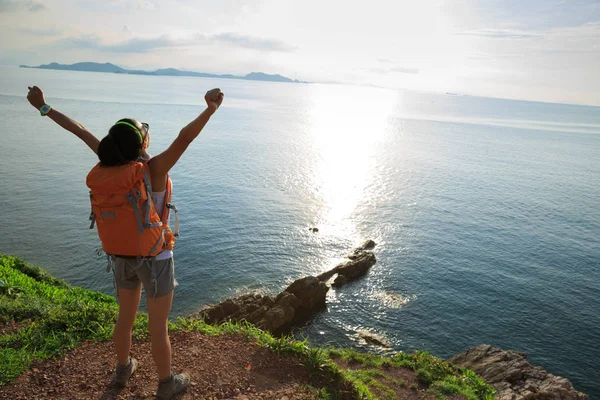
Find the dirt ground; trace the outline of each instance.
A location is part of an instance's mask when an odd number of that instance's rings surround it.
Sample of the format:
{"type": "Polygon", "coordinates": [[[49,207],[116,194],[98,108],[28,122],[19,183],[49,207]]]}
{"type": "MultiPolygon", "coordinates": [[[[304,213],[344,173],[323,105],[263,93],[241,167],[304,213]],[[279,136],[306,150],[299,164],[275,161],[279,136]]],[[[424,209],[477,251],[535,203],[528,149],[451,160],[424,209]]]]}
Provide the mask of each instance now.
{"type": "MultiPolygon", "coordinates": [[[[208,337],[198,333],[177,333],[170,335],[173,351],[173,369],[175,373],[186,372],[191,375],[191,384],[186,393],[177,399],[229,399],[246,400],[265,399],[294,400],[317,399],[316,395],[303,386],[309,383],[309,377],[306,370],[295,357],[277,355],[240,336],[226,336],[208,337]]],[[[156,374],[149,340],[133,344],[132,355],[139,361],[139,368],[131,378],[126,388],[118,390],[110,386],[113,375],[115,359],[112,342],[88,343],[70,352],[62,359],[39,362],[11,384],[0,388],[0,399],[70,399],[103,399],[154,399],[158,378],[156,374]]]]}

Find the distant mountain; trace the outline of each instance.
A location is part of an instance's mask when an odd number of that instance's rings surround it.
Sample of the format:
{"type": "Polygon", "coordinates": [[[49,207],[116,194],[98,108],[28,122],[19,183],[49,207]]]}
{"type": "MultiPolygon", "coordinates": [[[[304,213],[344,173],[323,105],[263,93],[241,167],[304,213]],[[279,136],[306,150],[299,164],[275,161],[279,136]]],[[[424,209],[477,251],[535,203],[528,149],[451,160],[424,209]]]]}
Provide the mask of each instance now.
{"type": "Polygon", "coordinates": [[[243,77],[242,79],[253,80],[266,81],[289,82],[293,82],[295,81],[288,78],[278,74],[273,75],[269,75],[261,72],[252,72],[243,77]]]}
{"type": "Polygon", "coordinates": [[[237,79],[261,81],[301,83],[308,83],[288,78],[278,74],[271,75],[260,72],[253,72],[243,76],[239,76],[228,74],[216,74],[188,71],[184,71],[173,68],[159,69],[155,71],[131,70],[122,68],[111,63],[82,62],[69,65],[54,63],[35,66],[20,65],[21,68],[31,68],[60,70],[77,71],[98,72],[128,74],[143,75],[166,76],[180,76],[201,77],[231,79],[237,79]]]}
{"type": "Polygon", "coordinates": [[[54,62],[53,63],[37,66],[39,67],[31,67],[23,65],[19,67],[26,68],[37,68],[46,69],[65,70],[78,71],[101,72],[124,73],[128,71],[111,63],[104,63],[82,62],[70,65],[65,65],[54,62]]]}

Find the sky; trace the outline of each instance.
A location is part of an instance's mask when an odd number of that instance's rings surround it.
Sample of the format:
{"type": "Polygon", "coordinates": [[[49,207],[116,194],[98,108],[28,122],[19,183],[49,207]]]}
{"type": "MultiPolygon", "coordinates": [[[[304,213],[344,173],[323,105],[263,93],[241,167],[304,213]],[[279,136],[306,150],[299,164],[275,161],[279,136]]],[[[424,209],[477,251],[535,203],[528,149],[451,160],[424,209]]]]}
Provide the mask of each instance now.
{"type": "Polygon", "coordinates": [[[600,105],[600,0],[409,0],[254,0],[0,0],[0,65],[38,65],[52,62],[73,63],[82,61],[111,62],[125,67],[147,69],[171,67],[202,72],[244,74],[255,71],[281,74],[290,78],[314,82],[351,84],[553,102],[600,105]]]}

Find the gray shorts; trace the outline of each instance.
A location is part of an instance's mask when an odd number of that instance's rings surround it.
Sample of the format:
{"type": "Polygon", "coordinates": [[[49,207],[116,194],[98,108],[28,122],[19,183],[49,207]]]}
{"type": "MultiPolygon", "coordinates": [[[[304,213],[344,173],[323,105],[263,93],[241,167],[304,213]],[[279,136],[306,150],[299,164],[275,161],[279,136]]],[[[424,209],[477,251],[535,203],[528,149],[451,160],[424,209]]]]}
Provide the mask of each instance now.
{"type": "Polygon", "coordinates": [[[132,258],[112,257],[112,266],[114,274],[116,287],[123,289],[130,290],[137,289],[141,283],[146,291],[147,298],[152,298],[161,297],[169,294],[173,291],[176,284],[174,276],[174,261],[172,257],[168,259],[158,261],[153,258],[138,259],[132,258]]]}

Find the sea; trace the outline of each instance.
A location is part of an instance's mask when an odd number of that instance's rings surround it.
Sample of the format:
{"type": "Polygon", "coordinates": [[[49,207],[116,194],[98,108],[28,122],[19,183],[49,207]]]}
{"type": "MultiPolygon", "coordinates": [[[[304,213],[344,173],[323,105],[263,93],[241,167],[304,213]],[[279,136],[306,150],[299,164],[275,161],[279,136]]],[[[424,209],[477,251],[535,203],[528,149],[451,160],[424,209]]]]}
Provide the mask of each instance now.
{"type": "Polygon", "coordinates": [[[204,109],[204,92],[217,86],[226,94],[223,105],[172,170],[175,205],[179,208],[181,235],[175,249],[176,287],[172,317],[188,315],[205,305],[253,290],[276,295],[294,280],[331,269],[364,240],[374,239],[377,263],[364,278],[328,293],[326,309],[294,333],[316,345],[350,346],[377,352],[359,338],[366,331],[386,337],[394,351],[426,350],[445,359],[480,343],[525,352],[532,363],[569,379],[578,390],[600,399],[600,107],[558,104],[328,84],[300,84],[186,77],[163,77],[0,67],[0,238],[0,252],[21,257],[73,285],[114,294],[113,280],[106,270],[106,258],[95,253],[101,247],[95,231],[89,229],[90,201],[84,178],[98,160],[84,143],[30,106],[26,99],[28,85],[41,86],[49,104],[85,125],[93,133],[102,138],[115,121],[128,116],[150,124],[152,155],[165,150],[183,127],[204,109]]]}

